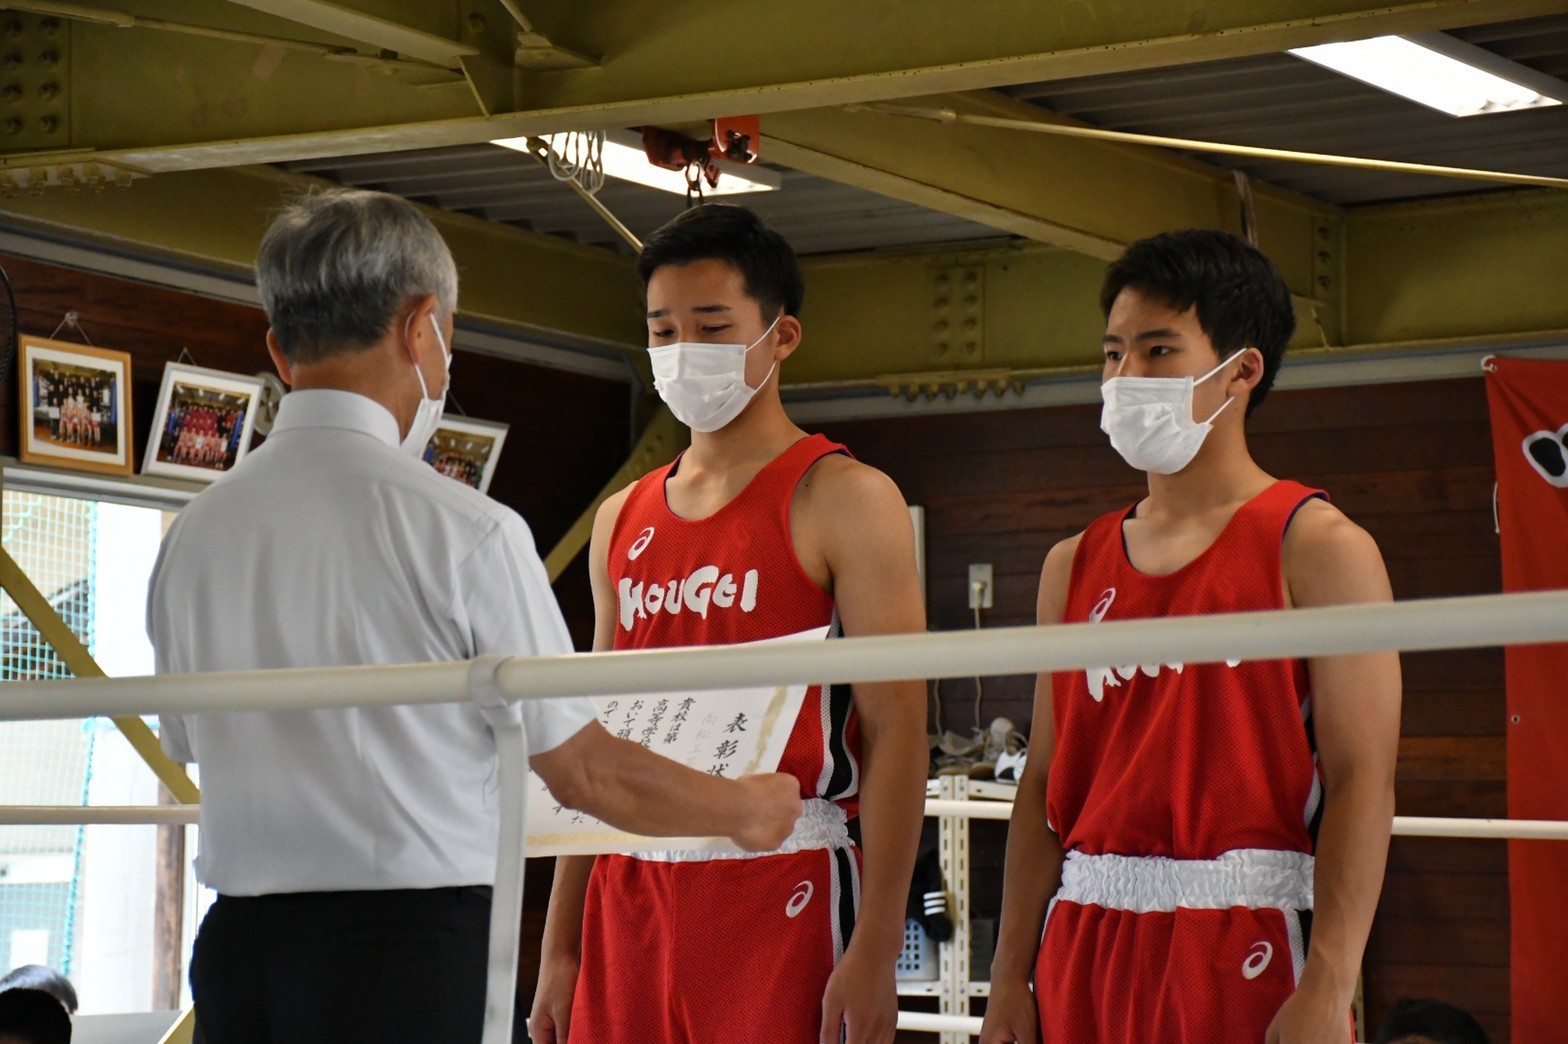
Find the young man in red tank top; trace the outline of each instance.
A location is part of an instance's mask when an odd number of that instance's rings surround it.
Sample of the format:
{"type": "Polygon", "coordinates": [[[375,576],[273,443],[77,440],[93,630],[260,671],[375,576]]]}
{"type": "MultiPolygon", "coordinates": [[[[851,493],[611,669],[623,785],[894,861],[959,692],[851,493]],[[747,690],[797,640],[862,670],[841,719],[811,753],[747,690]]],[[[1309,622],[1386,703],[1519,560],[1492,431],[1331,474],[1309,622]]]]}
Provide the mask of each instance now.
{"type": "MultiPolygon", "coordinates": [[[[589,554],[600,650],[922,631],[925,627],[912,527],[904,499],[891,481],[818,434],[809,436],[790,421],[779,400],[779,367],[801,344],[802,276],[790,245],[744,208],[708,203],[689,210],[650,236],[639,258],[656,388],[675,416],[693,430],[690,451],[607,500],[597,516],[589,554]]],[[[902,948],[905,903],[920,829],[927,759],[922,683],[812,687],[792,731],[779,771],[797,776],[806,808],[796,830],[778,852],[748,859],[682,852],[561,859],[557,865],[530,1028],[536,1044],[576,1041],[649,1044],[737,1040],[786,1044],[890,1042],[896,1020],[895,963],[902,948]],[[864,854],[850,843],[846,820],[859,810],[864,854]]]]}
{"type": "MultiPolygon", "coordinates": [[[[1345,1044],[1360,961],[1380,891],[1391,825],[1401,686],[1397,654],[1372,654],[1285,661],[1126,665],[1039,678],[1030,751],[1010,825],[1001,927],[982,1042],[1345,1044]]],[[[1137,242],[1108,270],[1101,301],[1106,317],[1102,426],[1121,455],[1148,476],[1149,496],[1052,548],[1043,566],[1037,610],[1041,624],[1389,601],[1387,572],[1373,540],[1314,490],[1268,476],[1249,454],[1243,419],[1267,396],[1295,325],[1291,298],[1275,267],[1257,250],[1228,233],[1193,230],[1137,242]]]]}

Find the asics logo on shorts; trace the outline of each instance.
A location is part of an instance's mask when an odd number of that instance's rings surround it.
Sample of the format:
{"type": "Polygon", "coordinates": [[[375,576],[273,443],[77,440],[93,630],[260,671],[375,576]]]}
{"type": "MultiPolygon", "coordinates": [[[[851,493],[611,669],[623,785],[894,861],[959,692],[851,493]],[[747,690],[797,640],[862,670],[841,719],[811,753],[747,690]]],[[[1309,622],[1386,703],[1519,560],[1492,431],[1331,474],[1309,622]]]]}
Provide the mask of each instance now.
{"type": "Polygon", "coordinates": [[[647,547],[653,538],[655,531],[655,527],[648,527],[640,533],[638,537],[628,550],[628,560],[635,561],[647,547]]]}
{"type": "Polygon", "coordinates": [[[1242,965],[1241,973],[1246,980],[1253,980],[1263,973],[1270,964],[1273,951],[1272,945],[1265,941],[1260,941],[1254,945],[1242,965]]]}
{"type": "Polygon", "coordinates": [[[798,916],[811,900],[815,889],[811,881],[807,880],[799,883],[786,904],[785,911],[787,916],[792,919],[798,916]]]}

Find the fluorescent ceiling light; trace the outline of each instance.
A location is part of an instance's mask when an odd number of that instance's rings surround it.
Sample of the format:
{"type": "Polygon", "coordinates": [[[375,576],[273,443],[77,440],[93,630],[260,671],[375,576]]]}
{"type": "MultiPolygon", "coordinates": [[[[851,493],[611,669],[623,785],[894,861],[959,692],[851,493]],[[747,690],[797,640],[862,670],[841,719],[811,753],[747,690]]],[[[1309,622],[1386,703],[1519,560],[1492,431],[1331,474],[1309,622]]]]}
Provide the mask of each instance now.
{"type": "Polygon", "coordinates": [[[1291,54],[1446,113],[1460,117],[1560,105],[1568,85],[1452,37],[1441,34],[1421,34],[1414,37],[1382,36],[1363,40],[1291,49],[1291,54]]]}
{"type": "MultiPolygon", "coordinates": [[[[602,154],[605,175],[683,196],[687,194],[686,173],[655,166],[649,162],[640,144],[640,137],[624,132],[607,132],[602,154]]],[[[703,195],[708,197],[778,190],[783,182],[777,171],[754,165],[743,165],[720,161],[721,176],[716,187],[702,183],[703,195]]],[[[492,144],[528,153],[526,137],[492,140],[492,144]]],[[[566,140],[571,132],[540,136],[559,153],[566,152],[566,140]]]]}

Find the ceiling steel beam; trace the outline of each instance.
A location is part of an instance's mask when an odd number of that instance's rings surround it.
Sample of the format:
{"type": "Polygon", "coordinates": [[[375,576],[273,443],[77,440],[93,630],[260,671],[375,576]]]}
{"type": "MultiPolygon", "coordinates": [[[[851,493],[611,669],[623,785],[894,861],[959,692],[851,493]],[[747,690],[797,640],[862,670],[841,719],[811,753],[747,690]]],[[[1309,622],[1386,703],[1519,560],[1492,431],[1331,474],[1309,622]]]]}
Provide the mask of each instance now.
{"type": "MultiPolygon", "coordinates": [[[[932,123],[840,108],[770,115],[763,125],[770,156],[791,167],[1103,260],[1113,259],[1129,242],[1164,230],[1206,226],[1242,232],[1243,205],[1231,172],[1157,148],[1042,136],[958,123],[932,123]]],[[[1337,245],[1343,216],[1338,207],[1255,182],[1252,188],[1260,245],[1277,261],[1294,293],[1329,310],[1337,297],[1337,245]]],[[[913,104],[982,115],[1050,122],[1069,121],[1033,106],[990,91],[915,100],[913,104]]]]}
{"type": "Polygon", "coordinates": [[[1511,193],[1359,208],[1353,211],[1346,228],[1344,329],[1347,343],[1373,345],[1463,341],[1568,328],[1568,294],[1563,291],[1563,273],[1568,271],[1568,193],[1523,191],[1511,193]]]}
{"type": "MultiPolygon", "coordinates": [[[[948,0],[908,0],[899,4],[846,4],[839,0],[729,0],[667,0],[653,13],[639,0],[528,0],[529,20],[549,40],[600,61],[594,68],[545,70],[497,67],[500,34],[516,38],[499,0],[464,0],[434,5],[405,0],[244,0],[249,6],[224,5],[249,16],[259,9],[371,44],[393,43],[444,63],[459,56],[465,75],[450,77],[288,53],[253,44],[129,30],[79,21],[70,25],[71,60],[57,86],[71,105],[70,119],[39,143],[14,143],[0,162],[20,165],[83,152],[142,171],[201,168],[459,144],[566,129],[677,122],[745,112],[773,113],[1213,60],[1382,33],[1428,31],[1560,12],[1561,0],[1184,0],[1085,4],[1078,0],[1009,0],[977,10],[948,0]]],[[[220,23],[225,7],[206,5],[202,14],[220,23]]]]}
{"type": "Polygon", "coordinates": [[[452,38],[458,31],[455,5],[448,3],[347,3],[322,0],[227,0],[233,3],[381,49],[456,68],[461,57],[482,53],[479,47],[452,38]],[[429,24],[421,27],[409,23],[415,20],[429,24]],[[390,9],[398,9],[395,18],[390,13],[390,9]]]}

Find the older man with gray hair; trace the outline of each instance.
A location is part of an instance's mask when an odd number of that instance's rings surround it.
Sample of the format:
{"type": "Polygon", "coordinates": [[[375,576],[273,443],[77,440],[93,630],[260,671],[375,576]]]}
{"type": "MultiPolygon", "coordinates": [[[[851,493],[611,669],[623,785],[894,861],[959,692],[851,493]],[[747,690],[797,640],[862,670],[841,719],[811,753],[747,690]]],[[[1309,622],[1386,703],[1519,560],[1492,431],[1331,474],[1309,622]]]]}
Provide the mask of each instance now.
{"type": "MultiPolygon", "coordinates": [[[[419,458],[439,419],[448,382],[458,279],[453,259],[435,228],[408,202],[382,193],[332,190],[299,200],[283,210],[263,239],[256,272],[269,322],[267,350],[290,386],[267,442],[184,510],[167,535],[151,582],[147,623],[161,673],[461,660],[487,653],[561,654],[572,648],[529,531],[517,514],[424,465],[419,458]]],[[[196,939],[191,971],[199,1039],[209,1044],[478,1041],[482,1023],[489,910],[498,839],[496,742],[477,710],[466,703],[278,712],[216,712],[163,718],[163,745],[173,758],[200,764],[203,799],[198,876],[219,893],[196,939]]],[[[586,700],[525,703],[532,767],[562,803],[641,834],[727,836],[748,850],[771,850],[787,836],[800,809],[795,780],[777,775],[723,780],[686,768],[604,731],[586,700]]]]}

